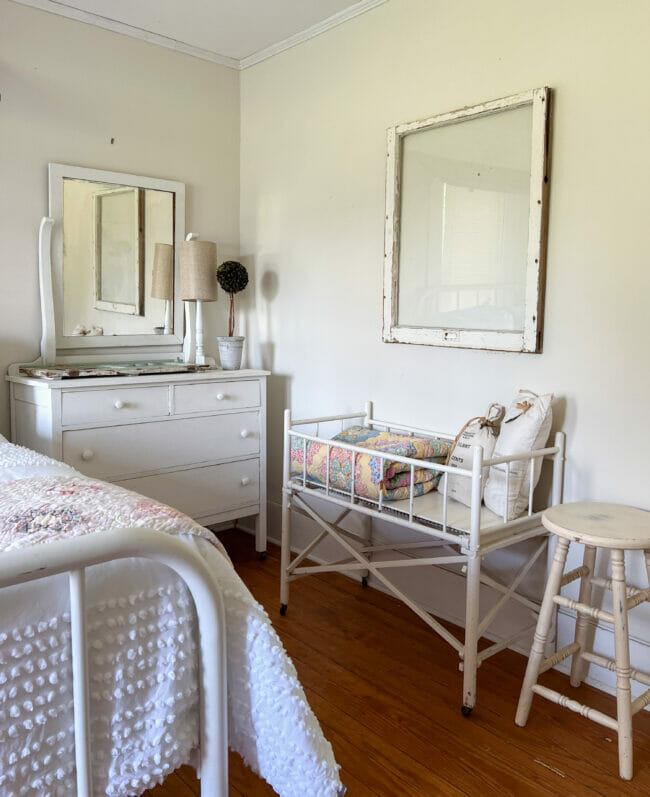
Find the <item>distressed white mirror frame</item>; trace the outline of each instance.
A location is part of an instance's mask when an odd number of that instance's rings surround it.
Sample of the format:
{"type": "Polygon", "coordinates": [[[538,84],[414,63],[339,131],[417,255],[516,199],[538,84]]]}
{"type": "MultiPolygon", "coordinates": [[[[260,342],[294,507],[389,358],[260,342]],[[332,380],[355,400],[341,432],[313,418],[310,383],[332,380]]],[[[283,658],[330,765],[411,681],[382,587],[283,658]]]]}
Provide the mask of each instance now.
{"type": "Polygon", "coordinates": [[[383,341],[388,342],[535,353],[541,351],[543,322],[547,218],[549,122],[550,90],[546,86],[530,91],[389,128],[387,132],[387,159],[383,317],[383,341]],[[400,196],[402,141],[408,134],[455,123],[525,105],[532,106],[532,127],[528,237],[525,284],[525,303],[523,331],[511,331],[407,326],[398,324],[400,196]]]}
{"type": "Polygon", "coordinates": [[[182,353],[184,312],[180,291],[179,259],[180,245],[185,236],[185,183],[129,174],[51,163],[49,167],[49,217],[42,220],[39,236],[39,261],[43,326],[41,357],[42,362],[54,362],[55,358],[64,359],[57,353],[61,350],[72,354],[71,350],[82,350],[85,355],[118,353],[123,359],[144,354],[153,357],[165,356],[182,353]],[[63,189],[64,179],[76,179],[169,192],[174,195],[174,236],[175,258],[173,334],[140,334],[101,336],[67,336],[63,334],[63,189]]]}

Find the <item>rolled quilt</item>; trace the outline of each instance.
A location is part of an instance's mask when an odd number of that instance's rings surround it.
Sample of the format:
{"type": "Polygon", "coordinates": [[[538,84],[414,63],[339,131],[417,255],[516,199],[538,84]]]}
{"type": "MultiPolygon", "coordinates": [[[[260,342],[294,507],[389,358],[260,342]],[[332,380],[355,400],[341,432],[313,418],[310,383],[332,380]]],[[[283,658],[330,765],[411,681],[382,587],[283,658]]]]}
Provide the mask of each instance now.
{"type": "MultiPolygon", "coordinates": [[[[333,445],[330,449],[329,476],[330,487],[348,492],[352,490],[352,464],[354,460],[354,491],[356,495],[378,501],[381,492],[385,500],[400,500],[409,497],[411,476],[409,465],[364,454],[360,455],[333,445]]],[[[374,430],[359,426],[352,426],[332,438],[332,440],[409,458],[425,460],[429,462],[444,463],[449,453],[449,443],[435,438],[420,437],[374,430]]],[[[302,474],[304,468],[308,480],[325,485],[327,478],[327,448],[325,444],[307,441],[306,445],[298,438],[292,438],[291,449],[291,474],[296,475],[302,474]]],[[[419,496],[436,488],[441,474],[425,468],[419,468],[414,470],[414,495],[419,496]]]]}

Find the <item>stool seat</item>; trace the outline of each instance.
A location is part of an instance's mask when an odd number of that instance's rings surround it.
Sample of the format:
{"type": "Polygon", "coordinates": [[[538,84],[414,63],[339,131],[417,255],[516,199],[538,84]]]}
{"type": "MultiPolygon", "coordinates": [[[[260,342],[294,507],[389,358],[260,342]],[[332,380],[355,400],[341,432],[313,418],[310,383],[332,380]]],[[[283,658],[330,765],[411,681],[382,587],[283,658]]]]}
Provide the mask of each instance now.
{"type": "Polygon", "coordinates": [[[542,522],[545,528],[555,534],[568,540],[599,547],[629,550],[634,549],[650,550],[650,511],[624,505],[595,502],[579,502],[556,505],[544,511],[542,515],[542,522]]]}

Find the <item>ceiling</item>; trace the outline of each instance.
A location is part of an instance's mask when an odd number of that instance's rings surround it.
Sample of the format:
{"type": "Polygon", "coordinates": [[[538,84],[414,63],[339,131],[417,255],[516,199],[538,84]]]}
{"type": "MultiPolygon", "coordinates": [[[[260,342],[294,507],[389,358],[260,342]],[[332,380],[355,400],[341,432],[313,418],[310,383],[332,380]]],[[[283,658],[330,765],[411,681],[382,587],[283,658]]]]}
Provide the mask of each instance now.
{"type": "Polygon", "coordinates": [[[158,44],[236,68],[244,68],[289,48],[376,6],[387,0],[362,0],[358,3],[347,0],[136,0],[15,0],[21,3],[158,44]]]}

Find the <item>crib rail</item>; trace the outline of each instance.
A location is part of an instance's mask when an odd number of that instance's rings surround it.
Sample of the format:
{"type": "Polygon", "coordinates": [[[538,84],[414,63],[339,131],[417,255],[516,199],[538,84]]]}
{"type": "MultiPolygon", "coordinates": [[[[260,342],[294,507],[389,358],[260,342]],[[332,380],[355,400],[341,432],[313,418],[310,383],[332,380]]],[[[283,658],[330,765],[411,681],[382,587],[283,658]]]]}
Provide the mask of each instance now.
{"type": "Polygon", "coordinates": [[[551,458],[554,464],[552,504],[561,503],[562,497],[564,451],[564,434],[556,434],[555,445],[532,451],[484,459],[482,446],[474,446],[472,470],[398,455],[320,436],[320,423],[340,422],[342,431],[346,420],[363,419],[364,425],[370,428],[378,427],[390,431],[404,432],[411,436],[415,434],[451,441],[456,437],[452,435],[373,418],[373,402],[367,402],[363,411],[296,420],[292,419],[290,411],[285,410],[285,448],[284,479],[285,489],[289,489],[289,483],[304,489],[316,486],[324,489],[327,499],[342,506],[348,505],[367,514],[383,513],[384,508],[383,491],[380,487],[378,500],[357,495],[355,485],[355,467],[358,455],[381,459],[382,465],[388,462],[404,464],[410,473],[408,522],[391,515],[391,521],[412,527],[418,526],[414,510],[415,488],[415,470],[428,470],[441,475],[439,490],[443,497],[441,527],[442,535],[449,539],[458,538],[458,534],[448,529],[448,474],[471,480],[472,499],[470,509],[469,548],[476,551],[480,545],[480,512],[484,468],[494,467],[504,472],[503,526],[496,527],[490,526],[490,531],[501,531],[513,524],[513,528],[534,520],[541,514],[533,511],[535,480],[535,465],[538,460],[551,458]],[[509,519],[508,494],[513,463],[529,461],[529,472],[527,512],[525,518],[509,519]],[[330,467],[330,455],[333,448],[351,452],[352,469],[349,490],[331,486],[330,467]],[[323,445],[327,448],[325,484],[307,474],[307,443],[323,445]],[[302,441],[303,464],[302,474],[291,473],[291,439],[302,441]],[[316,433],[312,434],[295,428],[309,425],[316,426],[316,433]],[[373,507],[369,509],[359,507],[359,499],[373,507]],[[341,500],[340,494],[347,496],[346,500],[341,500]],[[333,496],[331,490],[339,495],[333,496]]]}
{"type": "Polygon", "coordinates": [[[541,512],[534,512],[535,465],[550,457],[553,463],[551,506],[562,502],[565,447],[564,433],[557,432],[553,445],[533,451],[484,459],[482,446],[474,446],[471,470],[402,456],[320,436],[320,425],[338,421],[343,431],[346,420],[361,419],[365,427],[433,437],[452,442],[455,436],[373,418],[373,402],[368,402],[362,412],[293,421],[290,410],[285,410],[280,598],[282,615],[287,613],[290,582],[314,573],[337,572],[360,575],[363,587],[370,577],[409,608],[458,652],[463,678],[462,713],[468,717],[476,702],[477,669],[481,662],[510,645],[533,626],[520,629],[478,653],[478,642],[505,607],[514,601],[536,614],[539,607],[517,588],[547,548],[547,533],[541,524],[541,512]],[[466,580],[464,641],[458,639],[398,583],[387,576],[387,571],[428,566],[460,565],[466,580]],[[356,493],[354,474],[358,455],[403,464],[408,485],[408,511],[404,501],[383,504],[383,485],[379,485],[378,501],[356,493]],[[540,540],[509,584],[482,573],[482,559],[487,553],[539,536],[540,540]],[[503,472],[504,506],[502,519],[491,514],[481,541],[482,483],[486,467],[493,467],[503,472]],[[415,513],[415,469],[425,469],[441,474],[438,489],[443,496],[433,517],[415,513]],[[527,514],[511,519],[508,497],[512,468],[526,462],[530,473],[527,514]],[[469,521],[463,512],[461,528],[447,523],[448,515],[458,524],[456,509],[448,492],[448,474],[469,480],[470,496],[469,521]],[[377,545],[373,539],[372,519],[383,516],[391,523],[428,536],[414,541],[386,540],[377,545]],[[292,560],[291,513],[306,516],[319,527],[312,541],[292,560]],[[351,475],[341,487],[330,479],[330,462],[332,450],[350,452],[351,475]],[[344,548],[345,558],[313,564],[305,563],[306,558],[326,539],[344,548]],[[310,492],[341,509],[336,520],[327,519],[318,507],[305,499],[310,492]],[[307,469],[308,446],[324,445],[325,463],[319,460],[316,476],[307,469]],[[480,611],[481,584],[490,587],[498,593],[481,620],[480,611]],[[341,521],[354,511],[370,520],[361,530],[342,527],[341,521]],[[292,468],[291,452],[294,447],[302,448],[302,468],[292,468]],[[420,556],[416,548],[435,549],[420,556]]]}
{"type": "Polygon", "coordinates": [[[124,558],[145,558],[170,567],[186,584],[193,598],[198,618],[200,665],[197,670],[200,674],[200,764],[201,794],[205,797],[226,797],[228,790],[226,651],[225,619],[220,591],[208,566],[192,548],[176,537],[144,528],[104,530],[95,534],[7,552],[0,557],[0,588],[33,581],[64,573],[69,573],[75,744],[78,797],[92,797],[91,740],[89,730],[89,711],[85,617],[85,570],[90,566],[124,558]]]}

